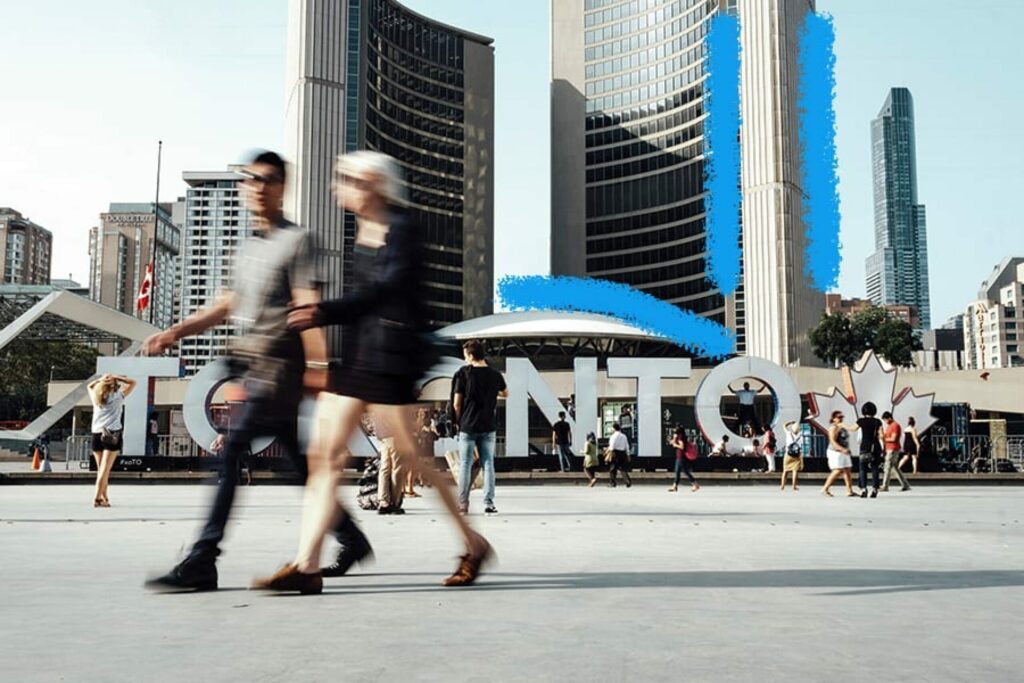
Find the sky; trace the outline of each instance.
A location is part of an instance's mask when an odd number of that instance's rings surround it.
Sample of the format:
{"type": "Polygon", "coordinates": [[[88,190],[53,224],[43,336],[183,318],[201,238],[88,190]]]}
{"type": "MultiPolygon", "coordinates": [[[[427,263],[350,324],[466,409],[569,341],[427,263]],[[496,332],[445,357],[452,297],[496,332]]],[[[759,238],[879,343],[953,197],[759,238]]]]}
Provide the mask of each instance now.
{"type": "MultiPolygon", "coordinates": [[[[164,140],[161,201],[184,195],[183,171],[218,170],[242,160],[251,148],[283,149],[287,0],[36,0],[0,3],[0,206],[11,206],[55,233],[53,276],[88,280],[87,235],[110,202],[151,201],[155,191],[157,140],[164,140]]],[[[1024,254],[1024,233],[1012,199],[1024,184],[1024,144],[1016,124],[1024,107],[1024,53],[1019,46],[1019,27],[1024,24],[1024,1],[990,0],[980,4],[925,0],[818,0],[818,9],[834,15],[837,37],[837,134],[842,222],[843,263],[838,290],[848,297],[864,294],[864,258],[873,251],[873,207],[870,160],[870,125],[891,86],[908,86],[915,100],[919,201],[927,206],[932,319],[937,326],[974,299],[981,281],[1004,256],[1024,254]]],[[[405,4],[423,15],[495,38],[496,92],[495,171],[495,275],[548,273],[550,220],[549,0],[479,0],[406,0],[405,4]]]]}

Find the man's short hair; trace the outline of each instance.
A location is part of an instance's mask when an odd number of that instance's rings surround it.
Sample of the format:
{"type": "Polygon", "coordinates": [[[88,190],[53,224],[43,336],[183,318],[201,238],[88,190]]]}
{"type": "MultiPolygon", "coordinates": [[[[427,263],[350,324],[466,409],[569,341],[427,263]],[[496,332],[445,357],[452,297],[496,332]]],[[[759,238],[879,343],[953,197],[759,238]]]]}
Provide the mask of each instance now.
{"type": "Polygon", "coordinates": [[[723,435],[722,438],[722,442],[728,442],[729,440],[729,436],[727,435],[723,435]]]}
{"type": "Polygon", "coordinates": [[[254,154],[250,164],[265,164],[275,168],[282,183],[286,183],[287,177],[286,164],[282,157],[273,151],[265,150],[254,154]]]}
{"type": "Polygon", "coordinates": [[[559,411],[558,413],[558,417],[560,418],[564,418],[566,417],[566,413],[563,411],[559,411]]]}
{"type": "Polygon", "coordinates": [[[468,353],[474,360],[484,360],[485,355],[483,342],[476,340],[469,340],[464,343],[462,347],[464,351],[468,353]]]}
{"type": "Polygon", "coordinates": [[[868,417],[874,417],[877,413],[877,409],[876,405],[872,402],[868,401],[863,405],[861,410],[862,414],[868,417]]]}
{"type": "Polygon", "coordinates": [[[614,422],[612,425],[613,430],[617,431],[620,430],[620,426],[618,422],[614,422]]]}
{"type": "Polygon", "coordinates": [[[882,419],[887,419],[892,420],[893,416],[891,412],[887,411],[882,414],[882,419]]]}

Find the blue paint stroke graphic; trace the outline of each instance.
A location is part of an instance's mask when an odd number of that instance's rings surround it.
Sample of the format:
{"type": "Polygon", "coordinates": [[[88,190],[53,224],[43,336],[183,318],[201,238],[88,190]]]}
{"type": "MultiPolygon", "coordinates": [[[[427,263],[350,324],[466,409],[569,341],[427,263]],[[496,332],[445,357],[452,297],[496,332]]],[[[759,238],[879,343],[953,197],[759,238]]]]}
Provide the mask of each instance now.
{"type": "Polygon", "coordinates": [[[831,15],[809,12],[799,32],[799,74],[798,91],[799,129],[801,145],[801,180],[805,194],[803,205],[803,217],[806,227],[805,275],[816,289],[826,292],[837,285],[841,258],[839,238],[840,214],[838,187],[834,99],[835,93],[834,25],[831,15]]]}
{"type": "Polygon", "coordinates": [[[732,294],[739,285],[741,257],[740,236],[740,146],[739,137],[741,117],[740,102],[740,26],[737,17],[719,14],[711,20],[706,42],[708,52],[704,67],[708,74],[705,84],[707,118],[704,123],[705,157],[705,207],[706,213],[708,278],[726,296],[732,294]]]}
{"type": "Polygon", "coordinates": [[[504,304],[512,310],[549,310],[582,312],[608,315],[628,323],[648,333],[666,338],[704,358],[717,359],[733,353],[735,340],[731,331],[710,319],[704,318],[626,285],[605,280],[570,277],[526,276],[505,276],[498,283],[498,294],[504,304]]]}

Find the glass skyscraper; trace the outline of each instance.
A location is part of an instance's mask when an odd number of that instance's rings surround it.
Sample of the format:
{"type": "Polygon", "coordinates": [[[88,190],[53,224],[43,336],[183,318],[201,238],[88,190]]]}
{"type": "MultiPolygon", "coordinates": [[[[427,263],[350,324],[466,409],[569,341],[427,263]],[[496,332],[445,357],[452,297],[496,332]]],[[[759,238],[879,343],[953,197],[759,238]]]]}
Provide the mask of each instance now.
{"type": "MultiPolygon", "coordinates": [[[[425,248],[425,293],[430,324],[435,328],[493,312],[493,205],[494,53],[491,39],[431,20],[392,0],[292,0],[290,21],[288,126],[289,154],[297,163],[286,211],[313,232],[321,249],[321,267],[328,281],[325,297],[339,297],[351,283],[351,267],[356,225],[353,216],[341,214],[329,192],[335,159],[339,153],[367,148],[394,156],[403,171],[413,222],[421,229],[425,248]]],[[[341,337],[331,329],[331,350],[337,352],[341,337]]]]}
{"type": "Polygon", "coordinates": [[[918,203],[913,98],[907,88],[892,88],[871,128],[876,251],[866,261],[866,282],[867,296],[875,305],[898,304],[915,306],[922,329],[930,329],[930,310],[925,207],[918,203]]]}
{"type": "Polygon", "coordinates": [[[805,331],[819,319],[824,308],[823,294],[811,292],[802,274],[803,238],[795,101],[796,33],[801,18],[814,7],[811,0],[563,0],[552,3],[552,274],[594,277],[626,284],[735,330],[738,351],[788,365],[811,359],[805,331]],[[725,297],[707,278],[705,208],[705,40],[711,20],[721,11],[740,17],[742,60],[741,78],[743,171],[742,282],[733,296],[725,297]]]}

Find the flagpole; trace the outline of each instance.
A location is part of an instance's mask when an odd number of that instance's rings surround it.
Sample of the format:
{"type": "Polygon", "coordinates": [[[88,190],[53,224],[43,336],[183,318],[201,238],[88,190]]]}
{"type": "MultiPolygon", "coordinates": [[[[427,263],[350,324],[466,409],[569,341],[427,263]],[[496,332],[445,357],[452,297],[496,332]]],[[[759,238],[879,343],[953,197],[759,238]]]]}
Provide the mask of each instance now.
{"type": "Polygon", "coordinates": [[[153,272],[149,295],[150,299],[148,308],[149,308],[148,322],[154,323],[154,309],[153,300],[155,299],[154,284],[157,278],[156,267],[156,251],[157,237],[159,230],[159,204],[160,182],[162,154],[162,140],[158,140],[158,152],[155,195],[154,206],[154,229],[151,247],[150,262],[153,268],[153,272]]]}

